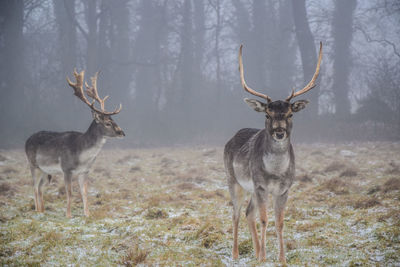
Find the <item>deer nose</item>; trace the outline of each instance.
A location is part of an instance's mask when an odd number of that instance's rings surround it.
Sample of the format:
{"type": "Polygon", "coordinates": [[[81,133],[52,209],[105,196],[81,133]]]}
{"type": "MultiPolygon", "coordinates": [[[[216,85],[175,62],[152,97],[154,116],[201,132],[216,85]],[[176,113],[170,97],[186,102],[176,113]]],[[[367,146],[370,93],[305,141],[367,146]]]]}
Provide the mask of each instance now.
{"type": "Polygon", "coordinates": [[[285,135],[284,132],[277,132],[276,135],[277,139],[282,139],[284,136],[285,135]]]}

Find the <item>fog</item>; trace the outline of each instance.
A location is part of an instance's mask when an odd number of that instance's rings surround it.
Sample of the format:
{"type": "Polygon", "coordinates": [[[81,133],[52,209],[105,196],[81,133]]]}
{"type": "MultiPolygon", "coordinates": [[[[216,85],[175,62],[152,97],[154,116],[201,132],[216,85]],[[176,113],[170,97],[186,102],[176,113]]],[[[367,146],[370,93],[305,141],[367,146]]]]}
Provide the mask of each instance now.
{"type": "Polygon", "coordinates": [[[310,80],[316,68],[319,42],[323,42],[323,59],[316,87],[297,99],[307,99],[311,101],[307,108],[294,116],[292,139],[298,142],[336,142],[385,140],[392,141],[400,139],[400,2],[393,0],[339,0],[335,1],[297,0],[270,1],[218,0],[57,0],[2,0],[0,4],[0,148],[20,147],[31,134],[40,130],[59,131],[86,131],[92,120],[91,109],[76,97],[66,81],[66,77],[73,78],[73,69],[84,70],[86,81],[99,70],[98,88],[101,97],[109,95],[105,108],[111,112],[121,102],[123,111],[113,117],[126,134],[125,139],[112,142],[115,146],[136,147],[205,144],[222,145],[240,128],[264,126],[264,115],[253,111],[243,101],[244,97],[258,98],[245,92],[241,86],[238,68],[238,49],[242,43],[245,78],[250,87],[277,100],[286,98],[293,88],[300,91],[310,80]]]}

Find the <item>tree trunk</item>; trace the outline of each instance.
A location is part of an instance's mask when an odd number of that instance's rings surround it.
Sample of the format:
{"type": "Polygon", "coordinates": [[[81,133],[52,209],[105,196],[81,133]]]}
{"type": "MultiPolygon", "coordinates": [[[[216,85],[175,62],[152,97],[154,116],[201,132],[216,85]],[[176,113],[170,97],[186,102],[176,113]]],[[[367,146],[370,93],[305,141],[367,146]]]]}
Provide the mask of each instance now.
{"type": "Polygon", "coordinates": [[[334,60],[333,65],[333,83],[332,88],[334,96],[334,100],[336,109],[336,115],[341,118],[345,118],[350,114],[349,87],[348,80],[351,69],[351,57],[350,46],[353,35],[353,14],[357,4],[357,0],[336,0],[332,23],[334,43],[333,44],[333,56],[334,60]]]}
{"type": "Polygon", "coordinates": [[[60,66],[59,74],[61,74],[54,78],[58,81],[54,86],[58,89],[54,102],[57,107],[53,107],[64,112],[60,112],[60,116],[58,121],[62,122],[59,128],[69,127],[74,120],[72,120],[73,113],[67,111],[71,108],[71,103],[75,103],[71,97],[71,90],[67,87],[65,77],[71,77],[74,69],[78,67],[76,64],[77,54],[77,37],[76,28],[74,23],[75,17],[75,0],[67,1],[54,0],[53,3],[55,17],[58,33],[58,46],[60,66]]]}
{"type": "Polygon", "coordinates": [[[23,103],[25,99],[24,92],[26,76],[24,61],[23,28],[23,11],[24,5],[22,0],[2,0],[0,3],[0,37],[2,40],[0,43],[0,95],[0,123],[2,126],[0,132],[0,136],[10,136],[15,134],[16,127],[20,127],[24,118],[26,109],[23,103]]]}
{"type": "Polygon", "coordinates": [[[88,0],[84,2],[85,4],[85,17],[88,28],[87,40],[86,55],[86,76],[92,76],[97,70],[97,57],[98,53],[97,46],[97,15],[98,17],[97,8],[97,0],[88,0]]]}
{"type": "MultiPolygon", "coordinates": [[[[303,78],[304,86],[308,83],[314,74],[317,62],[316,48],[314,38],[310,29],[308,22],[306,9],[305,0],[291,0],[295,28],[295,32],[298,45],[300,53],[303,73],[303,78]]],[[[318,114],[318,105],[319,87],[317,81],[317,86],[308,94],[307,98],[310,99],[310,103],[308,107],[309,113],[312,117],[316,117],[318,114]]]]}

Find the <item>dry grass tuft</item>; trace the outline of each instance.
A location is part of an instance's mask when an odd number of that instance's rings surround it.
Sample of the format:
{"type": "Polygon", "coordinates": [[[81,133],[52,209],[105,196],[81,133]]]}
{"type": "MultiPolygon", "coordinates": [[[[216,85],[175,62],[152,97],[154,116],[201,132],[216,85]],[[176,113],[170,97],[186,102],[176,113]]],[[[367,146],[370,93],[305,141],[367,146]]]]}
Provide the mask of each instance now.
{"type": "Polygon", "coordinates": [[[353,177],[357,176],[358,172],[355,168],[348,168],[342,172],[341,173],[339,176],[342,177],[353,177]]]}
{"type": "Polygon", "coordinates": [[[95,209],[91,209],[90,212],[90,217],[86,219],[88,220],[92,220],[91,221],[103,219],[111,217],[110,216],[109,211],[109,207],[104,205],[103,205],[99,208],[95,209]]]}
{"type": "Polygon", "coordinates": [[[344,194],[348,194],[349,192],[349,185],[345,182],[342,180],[338,178],[333,178],[329,180],[322,184],[322,189],[324,189],[339,195],[344,194]]]}
{"type": "Polygon", "coordinates": [[[217,150],[215,149],[211,149],[204,151],[202,155],[206,157],[214,156],[216,154],[217,150]]]}
{"type": "Polygon", "coordinates": [[[400,190],[400,179],[398,178],[392,178],[387,181],[386,181],[382,187],[382,191],[385,193],[396,190],[400,190]]]}
{"type": "Polygon", "coordinates": [[[297,225],[296,226],[296,230],[299,231],[305,232],[316,231],[317,228],[321,228],[326,224],[323,222],[319,221],[315,221],[313,222],[309,222],[297,225]]]}
{"type": "Polygon", "coordinates": [[[324,154],[323,152],[319,150],[316,150],[312,152],[311,151],[310,155],[321,156],[325,155],[324,154]]]}
{"type": "Polygon", "coordinates": [[[223,232],[220,230],[216,228],[216,226],[209,222],[207,222],[199,229],[198,229],[194,236],[194,239],[201,239],[201,245],[206,248],[210,248],[211,247],[216,243],[223,238],[223,232]]]}
{"type": "Polygon", "coordinates": [[[0,162],[3,162],[7,160],[8,159],[4,156],[0,154],[0,162]]]}
{"type": "Polygon", "coordinates": [[[252,240],[250,239],[246,239],[248,240],[241,241],[238,246],[239,254],[240,255],[247,255],[251,253],[253,249],[252,240]]]}
{"type": "Polygon", "coordinates": [[[9,183],[3,182],[5,183],[0,184],[0,195],[14,195],[15,191],[15,190],[9,183]]]}
{"type": "Polygon", "coordinates": [[[3,169],[2,172],[4,174],[13,174],[18,173],[18,170],[15,169],[11,167],[7,167],[3,169]]]}
{"type": "Polygon", "coordinates": [[[161,163],[161,167],[166,168],[167,168],[174,163],[174,160],[164,157],[163,157],[160,162],[161,163]]]}
{"type": "Polygon", "coordinates": [[[133,157],[130,155],[126,155],[128,156],[125,156],[117,160],[115,163],[120,164],[122,164],[132,159],[133,157]]]}
{"type": "Polygon", "coordinates": [[[126,266],[138,266],[136,265],[141,264],[145,263],[146,260],[148,255],[149,255],[150,251],[140,249],[138,245],[136,244],[132,247],[131,247],[123,257],[120,263],[126,266]]]}
{"type": "Polygon", "coordinates": [[[106,169],[101,167],[97,167],[93,169],[93,172],[97,173],[101,173],[105,171],[106,171],[106,169]]]}
{"type": "Polygon", "coordinates": [[[296,177],[298,181],[305,183],[309,183],[313,181],[311,177],[306,174],[302,175],[296,177]]]}
{"type": "Polygon", "coordinates": [[[373,197],[371,198],[364,198],[360,199],[353,203],[352,202],[352,206],[356,209],[365,209],[379,205],[381,205],[380,204],[379,200],[373,197]]]}
{"type": "Polygon", "coordinates": [[[169,214],[161,209],[157,209],[151,208],[149,210],[148,208],[147,214],[145,216],[146,219],[157,219],[168,218],[169,214]]]}
{"type": "Polygon", "coordinates": [[[346,166],[345,164],[338,161],[335,161],[333,162],[329,165],[326,167],[324,171],[326,172],[330,172],[339,171],[345,168],[346,166]]]}
{"type": "Polygon", "coordinates": [[[129,171],[131,173],[137,172],[142,170],[141,169],[139,166],[133,166],[135,167],[131,167],[129,171]]]}
{"type": "Polygon", "coordinates": [[[197,188],[197,186],[195,184],[187,182],[183,182],[183,183],[178,184],[176,187],[181,190],[193,190],[197,188]]]}
{"type": "Polygon", "coordinates": [[[400,174],[400,166],[395,163],[396,162],[391,161],[389,164],[389,168],[384,172],[387,174],[400,174]]]}
{"type": "Polygon", "coordinates": [[[381,189],[381,187],[379,186],[374,186],[370,188],[367,192],[368,195],[370,195],[380,191],[381,189]]]}
{"type": "Polygon", "coordinates": [[[297,248],[298,247],[296,241],[294,240],[286,240],[285,242],[287,251],[293,250],[297,248]]]}
{"type": "Polygon", "coordinates": [[[200,197],[206,199],[220,198],[223,199],[229,199],[225,194],[223,190],[217,189],[218,190],[210,191],[206,191],[200,194],[200,197]]]}

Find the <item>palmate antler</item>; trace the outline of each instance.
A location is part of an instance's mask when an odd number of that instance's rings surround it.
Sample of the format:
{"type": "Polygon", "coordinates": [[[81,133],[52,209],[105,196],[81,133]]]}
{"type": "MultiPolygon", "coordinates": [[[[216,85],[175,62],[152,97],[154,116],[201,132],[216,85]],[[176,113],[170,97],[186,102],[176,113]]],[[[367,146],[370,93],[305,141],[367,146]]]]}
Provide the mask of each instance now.
{"type": "Polygon", "coordinates": [[[95,76],[91,77],[91,87],[85,81],[86,89],[86,93],[89,97],[93,99],[92,103],[88,100],[83,91],[84,71],[79,72],[78,74],[75,68],[73,74],[75,77],[76,83],[71,82],[67,76],[67,81],[70,87],[74,88],[74,95],[76,96],[89,106],[93,110],[99,113],[106,115],[114,115],[119,113],[122,108],[122,104],[112,112],[106,112],[104,106],[105,100],[107,100],[109,96],[107,96],[102,99],[98,96],[97,83],[98,72],[96,72],[95,76]],[[101,110],[97,109],[94,105],[96,101],[100,104],[101,110]]]}
{"type": "MultiPolygon", "coordinates": [[[[288,102],[293,98],[297,96],[301,95],[305,93],[311,89],[316,86],[315,82],[319,74],[320,66],[322,58],[322,42],[320,42],[320,47],[318,61],[317,65],[316,70],[311,80],[304,88],[299,91],[295,92],[293,88],[291,95],[290,95],[284,100],[288,102]]],[[[244,78],[244,74],[242,58],[242,49],[243,45],[241,45],[239,51],[239,67],[241,82],[244,89],[249,93],[267,100],[268,103],[272,102],[272,100],[268,95],[260,93],[254,90],[247,86],[247,85],[244,78]]]]}

